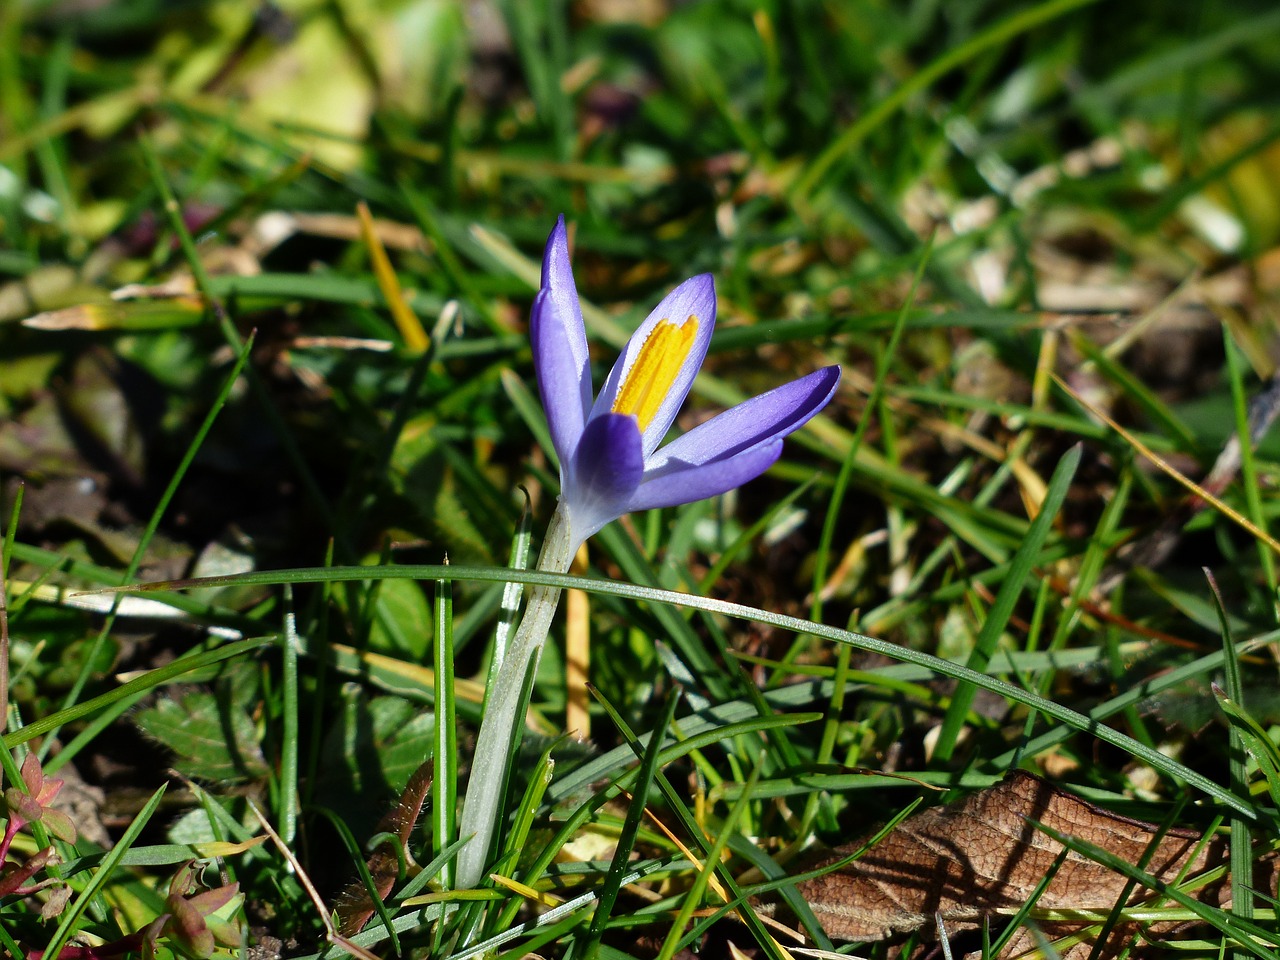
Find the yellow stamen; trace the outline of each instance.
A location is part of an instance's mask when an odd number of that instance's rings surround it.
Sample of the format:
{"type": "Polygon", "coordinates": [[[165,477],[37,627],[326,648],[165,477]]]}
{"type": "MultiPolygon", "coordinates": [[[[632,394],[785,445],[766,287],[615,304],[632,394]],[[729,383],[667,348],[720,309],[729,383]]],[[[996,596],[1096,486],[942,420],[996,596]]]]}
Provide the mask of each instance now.
{"type": "Polygon", "coordinates": [[[646,430],[656,414],[693,346],[698,328],[698,318],[691,314],[683,324],[678,325],[667,319],[660,321],[649,333],[617,393],[611,412],[636,415],[641,432],[646,430]]]}

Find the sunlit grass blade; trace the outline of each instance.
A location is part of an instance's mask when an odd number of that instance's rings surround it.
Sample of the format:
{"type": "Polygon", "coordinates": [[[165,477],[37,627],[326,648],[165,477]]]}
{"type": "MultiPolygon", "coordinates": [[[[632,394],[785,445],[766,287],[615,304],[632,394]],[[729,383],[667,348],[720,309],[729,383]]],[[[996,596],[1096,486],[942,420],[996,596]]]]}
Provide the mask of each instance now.
{"type": "Polygon", "coordinates": [[[281,837],[291,844],[296,836],[299,798],[299,681],[298,664],[299,650],[296,615],[292,603],[292,590],[285,589],[286,609],[284,628],[280,636],[282,662],[280,764],[278,775],[280,786],[278,820],[281,837]]]}
{"type": "MultiPolygon", "coordinates": [[[[1229,820],[1230,832],[1230,856],[1232,913],[1245,920],[1252,920],[1255,914],[1253,883],[1253,849],[1251,826],[1245,818],[1233,815],[1229,820]]],[[[1205,573],[1218,611],[1224,655],[1224,675],[1227,698],[1241,714],[1244,709],[1244,695],[1240,664],[1236,654],[1224,603],[1213,575],[1206,568],[1205,573]]],[[[1240,724],[1231,721],[1228,726],[1228,757],[1231,789],[1240,796],[1250,796],[1246,736],[1240,724]]]]}
{"type": "Polygon", "coordinates": [[[438,218],[423,194],[402,181],[400,188],[408,206],[426,234],[435,245],[438,258],[449,279],[472,309],[478,313],[493,334],[500,335],[505,332],[503,325],[498,321],[486,296],[479,290],[454,250],[454,245],[439,224],[438,218]]]}
{"type": "Polygon", "coordinates": [[[932,252],[933,240],[931,236],[920,256],[919,265],[912,279],[912,286],[896,318],[887,343],[877,352],[873,388],[866,400],[865,408],[867,414],[860,418],[854,434],[842,459],[826,512],[818,544],[814,568],[810,617],[815,620],[821,620],[823,607],[822,592],[826,585],[826,575],[840,509],[850,482],[855,461],[872,418],[871,411],[878,411],[886,386],[888,374],[906,325],[908,315],[932,252]]]}
{"type": "MultiPolygon", "coordinates": [[[[1235,421],[1235,438],[1239,447],[1240,467],[1240,478],[1249,517],[1258,528],[1267,533],[1268,523],[1264,507],[1255,446],[1259,438],[1255,438],[1255,425],[1246,396],[1243,365],[1229,329],[1224,326],[1223,332],[1227,371],[1231,389],[1232,405],[1235,421]]],[[[1270,595],[1275,599],[1277,592],[1276,556],[1259,541],[1256,547],[1270,595]]],[[[1280,620],[1280,608],[1276,616],[1280,620]]]]}
{"type": "Polygon", "coordinates": [[[1205,903],[1176,886],[1164,882],[1146,871],[1111,853],[1102,847],[1079,838],[1067,836],[1038,823],[1037,828],[1054,840],[1079,853],[1174,901],[1197,917],[1229,938],[1230,944],[1264,960],[1274,960],[1275,953],[1267,947],[1275,942],[1274,933],[1249,920],[1236,917],[1233,913],[1205,903]]]}
{"type": "MultiPolygon", "coordinates": [[[[250,573],[192,581],[172,581],[155,584],[156,588],[234,583],[330,582],[395,577],[496,582],[511,579],[526,583],[582,589],[589,592],[658,604],[657,611],[669,606],[690,608],[750,621],[754,620],[793,632],[809,632],[819,637],[923,668],[934,673],[977,686],[1021,704],[1065,725],[1065,730],[1048,732],[1041,737],[1067,737],[1070,731],[1085,732],[1132,754],[1173,778],[1182,780],[1228,807],[1251,817],[1256,816],[1250,805],[1208,777],[1079,712],[1031,692],[944,659],[861,634],[733,602],[670,592],[632,583],[532,572],[517,573],[501,568],[431,565],[397,567],[309,569],[250,573]]],[[[143,584],[123,589],[141,591],[143,584]]],[[[677,624],[684,620],[676,614],[677,624]]]]}
{"type": "MultiPolygon", "coordinates": [[[[1063,457],[1054,473],[1045,498],[1022,546],[1014,557],[1009,576],[1004,582],[985,618],[969,658],[968,667],[978,672],[985,671],[1011,615],[1016,601],[1023,591],[1034,566],[1040,561],[1040,550],[1052,528],[1080,461],[1081,451],[1077,446],[1063,457]]],[[[976,688],[961,683],[954,693],[934,748],[934,759],[944,764],[950,760],[976,693],[976,688]]]]}
{"type": "Polygon", "coordinates": [[[1147,413],[1153,423],[1153,428],[1173,442],[1180,451],[1195,453],[1199,445],[1191,429],[1146,385],[1081,333],[1071,337],[1070,343],[1088,358],[1107,379],[1121,389],[1139,408],[1147,413]]]}
{"type": "Polygon", "coordinates": [[[45,954],[56,957],[74,931],[81,917],[110,881],[120,862],[140,835],[159,806],[165,792],[163,784],[151,796],[129,825],[85,886],[78,893],[64,911],[58,925],[44,950],[45,954]]]}
{"type": "MultiPolygon", "coordinates": [[[[581,947],[587,960],[594,958],[620,892],[622,879],[627,869],[655,777],[658,772],[658,761],[665,731],[671,726],[680,697],[679,688],[671,688],[665,699],[652,735],[642,754],[623,827],[618,837],[611,863],[600,890],[596,911],[581,947]]],[[[591,693],[603,702],[598,690],[593,689],[591,693]]],[[[611,715],[615,713],[612,705],[606,704],[606,708],[611,715]]]]}
{"type": "MultiPolygon", "coordinates": [[[[660,752],[653,774],[654,781],[682,828],[691,850],[701,857],[704,865],[704,884],[711,881],[712,874],[729,899],[746,902],[736,881],[712,851],[722,847],[719,841],[708,843],[697,820],[660,769],[668,762],[660,752]]],[[[759,917],[750,909],[743,909],[739,915],[769,960],[790,960],[789,954],[773,938],[759,917]]],[[[642,760],[646,754],[644,742],[636,736],[624,719],[605,701],[601,701],[629,748],[642,760]]],[[[653,730],[649,737],[662,737],[663,730],[653,730]]],[[[727,836],[719,839],[727,843],[727,836]]],[[[679,746],[688,745],[687,740],[679,746]]],[[[668,942],[674,946],[674,939],[668,942]]]]}
{"type": "MultiPolygon", "coordinates": [[[[487,703],[494,679],[504,659],[513,632],[517,625],[523,592],[523,584],[514,581],[503,584],[498,621],[494,633],[493,650],[489,665],[484,694],[487,703]]],[[[524,505],[519,522],[513,534],[508,563],[511,569],[520,571],[529,570],[532,554],[532,515],[528,495],[525,491],[524,505]]]]}
{"type": "MultiPolygon", "coordinates": [[[[661,626],[664,634],[680,653],[683,660],[706,685],[714,697],[723,697],[730,693],[724,673],[715,665],[701,639],[685,617],[669,606],[662,605],[653,608],[651,612],[661,626]]],[[[624,576],[633,583],[657,587],[658,577],[631,538],[622,533],[615,524],[607,527],[597,535],[596,539],[622,569],[624,576]]]]}
{"type": "MultiPolygon", "coordinates": [[[[503,858],[497,867],[512,874],[519,865],[531,832],[543,803],[546,792],[552,781],[556,762],[551,758],[554,744],[545,749],[533,770],[524,794],[512,817],[512,825],[506,836],[503,858]]],[[[517,900],[510,898],[501,911],[489,924],[489,933],[510,927],[520,906],[517,900]]],[[[538,882],[542,875],[542,870],[529,870],[522,880],[528,887],[538,882]]]]}
{"type": "MultiPolygon", "coordinates": [[[[433,641],[433,655],[436,677],[434,748],[434,775],[432,789],[432,822],[433,852],[437,855],[455,840],[458,772],[456,714],[455,710],[452,583],[439,579],[436,583],[436,622],[433,641]]],[[[452,862],[447,862],[442,866],[441,882],[446,889],[452,888],[454,874],[452,862]]]]}
{"type": "MultiPolygon", "coordinates": [[[[712,865],[720,862],[724,851],[732,838],[739,830],[739,825],[750,802],[752,788],[761,771],[761,767],[758,763],[752,770],[750,777],[745,784],[742,796],[733,806],[721,826],[690,888],[684,896],[683,901],[661,950],[658,955],[658,960],[671,960],[680,948],[682,934],[703,898],[714,873],[712,865]]],[[[787,960],[791,954],[765,931],[774,952],[787,960]]],[[[741,909],[748,912],[753,919],[759,922],[750,904],[744,904],[741,909]]]]}
{"type": "MultiPolygon", "coordinates": [[[[637,772],[629,764],[648,741],[650,735],[643,735],[636,741],[619,747],[590,764],[585,764],[552,784],[548,793],[551,803],[561,803],[573,797],[586,786],[603,777],[609,778],[609,785],[578,805],[564,820],[554,836],[530,865],[527,875],[532,881],[541,876],[556,855],[557,851],[583,827],[605,803],[630,787],[637,772]]],[[[786,716],[700,723],[696,719],[682,721],[682,728],[695,728],[697,732],[663,748],[658,761],[660,765],[669,764],[696,749],[716,743],[729,743],[735,736],[809,722],[819,718],[817,714],[798,714],[793,716],[786,716]]]]}
{"type": "Polygon", "coordinates": [[[1230,721],[1232,727],[1240,736],[1244,747],[1255,760],[1273,803],[1280,807],[1280,751],[1258,722],[1233,701],[1219,688],[1215,687],[1214,694],[1219,706],[1230,721]]]}

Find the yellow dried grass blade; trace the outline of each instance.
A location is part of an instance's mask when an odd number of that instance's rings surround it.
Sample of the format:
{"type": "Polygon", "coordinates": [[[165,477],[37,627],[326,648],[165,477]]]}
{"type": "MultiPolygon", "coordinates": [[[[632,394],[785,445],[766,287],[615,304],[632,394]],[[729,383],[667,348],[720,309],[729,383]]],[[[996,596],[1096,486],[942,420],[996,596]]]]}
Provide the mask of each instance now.
{"type": "MultiPolygon", "coordinates": [[[[377,670],[381,677],[402,677],[417,689],[434,689],[436,683],[434,670],[405,660],[340,644],[330,644],[329,651],[340,660],[340,668],[346,662],[357,662],[365,667],[377,670]]],[[[483,685],[473,680],[455,677],[454,684],[455,696],[473,703],[483,703],[483,685]]]]}
{"type": "Polygon", "coordinates": [[[1121,426],[1105,413],[1074,390],[1058,375],[1053,374],[1055,383],[1086,409],[1120,436],[1150,462],[1188,490],[1265,544],[1275,552],[1280,555],[1280,542],[1258,527],[1247,518],[1183,474],[1144,444],[1133,434],[1121,426]]]}
{"type": "Polygon", "coordinates": [[[490,877],[496,884],[509,890],[524,898],[549,908],[555,907],[561,904],[563,900],[549,893],[539,891],[527,885],[513,879],[497,874],[491,874],[490,877]]]}
{"type": "Polygon", "coordinates": [[[190,844],[192,849],[203,858],[227,857],[241,853],[260,845],[269,838],[264,834],[242,842],[222,841],[213,841],[190,844]]]}
{"type": "Polygon", "coordinates": [[[357,206],[357,212],[360,220],[362,237],[369,250],[371,262],[377,282],[394,320],[409,350],[421,352],[428,348],[430,340],[421,323],[407,303],[398,279],[387,255],[367,205],[362,201],[357,206]]]}
{"type": "Polygon", "coordinates": [[[83,331],[128,330],[144,331],[174,329],[195,326],[203,321],[205,306],[199,297],[179,296],[154,300],[128,300],[88,303],[38,313],[21,320],[23,326],[33,329],[48,331],[79,330],[83,331]]]}
{"type": "MultiPolygon", "coordinates": [[[[643,811],[656,827],[700,872],[707,869],[708,865],[699,859],[690,848],[681,841],[668,827],[647,808],[643,811]]],[[[712,874],[709,878],[708,884],[721,899],[728,903],[729,897],[716,876],[712,874]]],[[[633,800],[629,792],[622,791],[629,801],[633,800]]]]}
{"type": "MultiPolygon", "coordinates": [[[[587,688],[590,655],[589,596],[582,590],[568,590],[566,600],[566,730],[582,740],[590,739],[589,693],[587,688]]],[[[587,546],[584,542],[579,549],[571,568],[572,574],[583,575],[587,569],[587,546]]]]}

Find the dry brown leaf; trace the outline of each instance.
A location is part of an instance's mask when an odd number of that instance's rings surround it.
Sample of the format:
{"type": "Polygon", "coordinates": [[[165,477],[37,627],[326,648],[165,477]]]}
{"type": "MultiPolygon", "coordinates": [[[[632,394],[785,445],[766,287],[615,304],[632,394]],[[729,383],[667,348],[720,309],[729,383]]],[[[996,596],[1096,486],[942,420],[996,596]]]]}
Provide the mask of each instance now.
{"type": "MultiPolygon", "coordinates": [[[[412,832],[417,823],[431,786],[433,765],[429,760],[420,765],[411,777],[395,807],[382,818],[377,827],[377,833],[396,834],[408,857],[407,846],[412,832]]],[[[357,934],[372,917],[376,909],[362,880],[357,877],[339,898],[335,906],[340,932],[347,936],[357,934]]],[[[388,839],[377,848],[366,863],[379,897],[385,899],[391,892],[399,873],[399,858],[392,842],[388,839]]]]}
{"type": "MultiPolygon", "coordinates": [[[[1000,784],[976,793],[959,804],[929,809],[902,822],[858,860],[834,872],[798,884],[799,891],[832,938],[867,942],[918,929],[932,929],[939,915],[950,932],[968,928],[999,911],[1014,911],[1026,903],[1063,851],[1063,846],[1035,827],[1033,820],[1063,835],[1086,840],[1168,882],[1227,862],[1227,838],[1215,836],[1202,845],[1197,831],[1175,828],[1161,833],[1158,826],[1110,813],[1020,770],[1000,784]]],[[[1079,854],[1069,853],[1035,906],[1050,909],[1110,910],[1124,893],[1127,878],[1079,854]]],[[[858,842],[827,853],[806,868],[817,869],[857,852],[864,843],[858,842]]],[[[1230,893],[1227,881],[1220,881],[1196,895],[1219,902],[1230,893]]],[[[1053,938],[1081,928],[1041,923],[1041,930],[1053,938]]],[[[1151,891],[1138,887],[1127,899],[1131,904],[1151,897],[1151,891]]],[[[1114,931],[1110,941],[1128,940],[1135,927],[1114,931]]],[[[1270,893],[1275,890],[1273,878],[1256,879],[1270,893]]],[[[1035,943],[1025,939],[1014,949],[1025,950],[1035,943]]]]}

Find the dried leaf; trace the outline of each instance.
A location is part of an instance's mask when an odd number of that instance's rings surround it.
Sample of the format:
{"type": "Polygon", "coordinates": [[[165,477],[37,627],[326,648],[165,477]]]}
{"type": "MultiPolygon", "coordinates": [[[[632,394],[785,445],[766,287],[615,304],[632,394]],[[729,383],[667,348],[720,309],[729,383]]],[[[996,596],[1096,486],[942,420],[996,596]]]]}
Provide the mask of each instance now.
{"type": "Polygon", "coordinates": [[[46,922],[59,918],[66,908],[74,891],[69,884],[63,883],[52,888],[47,898],[41,906],[40,911],[41,919],[46,922]]]}
{"type": "MultiPolygon", "coordinates": [[[[906,820],[858,860],[834,872],[797,885],[830,936],[844,940],[871,941],[933,925],[938,915],[952,932],[1024,905],[1062,853],[1063,846],[1035,827],[1034,820],[1064,835],[1086,840],[1168,882],[1227,862],[1227,838],[1217,836],[1200,846],[1201,833],[1176,827],[1161,834],[1158,826],[1107,812],[1030,774],[1015,771],[1008,779],[955,805],[930,809],[906,820]]],[[[1123,894],[1127,878],[1077,853],[1069,853],[1036,904],[1039,908],[1109,910],[1123,894]]],[[[863,844],[855,842],[824,855],[807,869],[821,868],[858,851],[863,844]]],[[[1196,895],[1217,901],[1229,894],[1225,879],[1196,895]]],[[[1130,904],[1147,899],[1152,892],[1138,887],[1129,897],[1130,904]]],[[[1041,925],[1048,935],[1062,935],[1069,930],[1041,925]]],[[[1274,881],[1265,879],[1266,889],[1274,892],[1274,881]]]]}
{"type": "MultiPolygon", "coordinates": [[[[378,824],[377,833],[394,833],[402,846],[406,848],[413,830],[419,818],[432,781],[433,764],[428,761],[421,764],[414,773],[396,805],[378,824]]],[[[375,913],[375,907],[362,880],[357,877],[339,898],[335,907],[340,931],[347,936],[357,934],[375,913]]],[[[379,897],[385,899],[390,893],[399,874],[399,859],[391,841],[386,841],[377,848],[366,862],[379,897]]]]}
{"type": "Polygon", "coordinates": [[[198,298],[185,296],[158,300],[129,300],[117,302],[89,303],[38,313],[22,320],[22,325],[34,329],[48,331],[79,330],[84,331],[173,329],[193,326],[203,321],[205,305],[198,298]]]}

